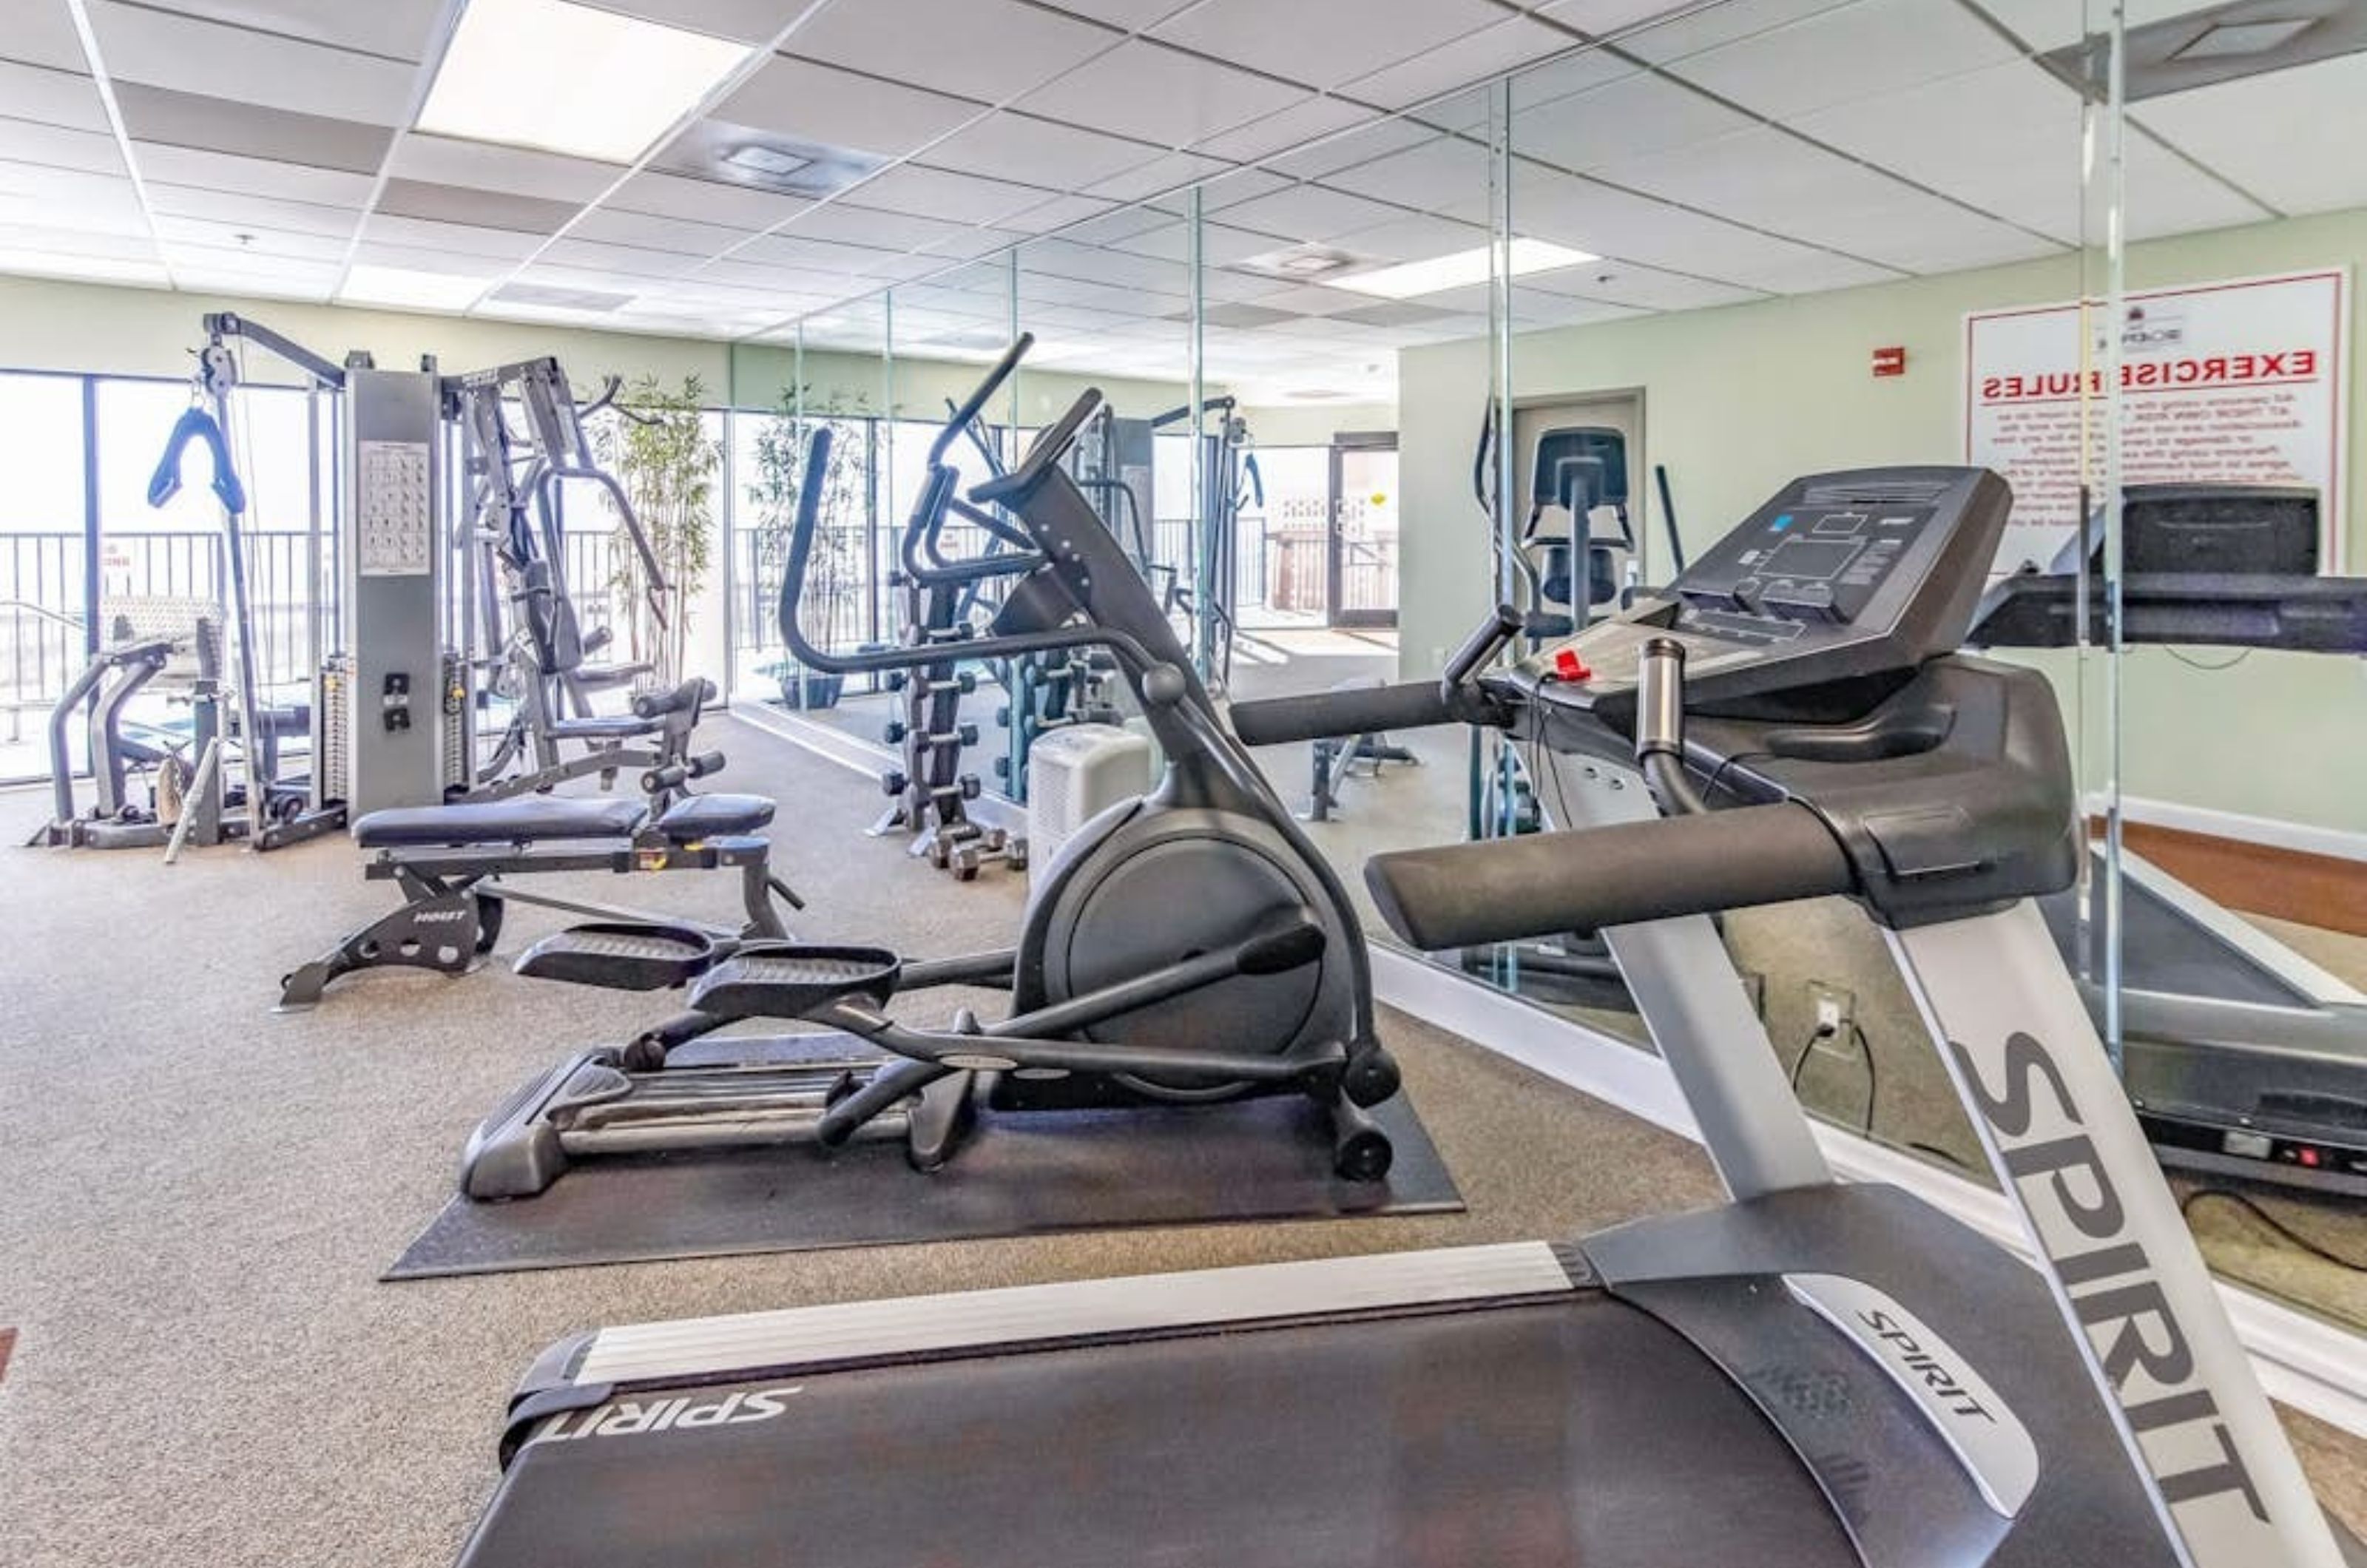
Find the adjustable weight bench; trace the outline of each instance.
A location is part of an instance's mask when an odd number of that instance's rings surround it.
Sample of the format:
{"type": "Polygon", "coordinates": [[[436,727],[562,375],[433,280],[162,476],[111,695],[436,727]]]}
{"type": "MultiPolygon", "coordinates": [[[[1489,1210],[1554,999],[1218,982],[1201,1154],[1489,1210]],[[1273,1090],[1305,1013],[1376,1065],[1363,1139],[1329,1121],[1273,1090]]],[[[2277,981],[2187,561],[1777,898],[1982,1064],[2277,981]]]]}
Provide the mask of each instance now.
{"type": "Polygon", "coordinates": [[[379,852],[365,865],[367,880],[393,880],[404,894],[402,906],[345,938],[331,951],[284,977],[279,1010],[309,1009],[339,976],[378,966],[408,966],[457,976],[475,969],[498,940],[505,903],[513,899],[606,919],[647,919],[634,912],[522,890],[504,879],[534,873],[605,871],[620,874],[730,867],[739,870],[744,924],[719,935],[781,938],[787,936],[776,899],[798,909],[803,903],[769,868],[769,845],[758,833],[774,819],[775,802],[754,795],[681,795],[669,805],[611,797],[535,797],[383,810],[368,814],[351,825],[356,842],[379,852]]]}

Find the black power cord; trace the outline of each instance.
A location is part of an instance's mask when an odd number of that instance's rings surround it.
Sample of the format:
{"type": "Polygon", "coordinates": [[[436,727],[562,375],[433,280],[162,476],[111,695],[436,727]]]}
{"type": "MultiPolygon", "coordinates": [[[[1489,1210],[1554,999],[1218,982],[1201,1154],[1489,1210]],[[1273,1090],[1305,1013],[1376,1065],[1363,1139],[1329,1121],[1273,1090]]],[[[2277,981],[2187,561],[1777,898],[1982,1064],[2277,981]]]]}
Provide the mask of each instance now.
{"type": "MultiPolygon", "coordinates": [[[[1846,1039],[1855,1049],[1865,1068],[1867,1083],[1864,1102],[1859,1122],[1859,1132],[1867,1136],[1873,1136],[1878,1089],[1878,1077],[1874,1054],[1863,1027],[1853,1018],[1846,1022],[1846,1039]]],[[[1795,1057],[1788,1075],[1790,1086],[1796,1095],[1808,1062],[1820,1041],[1843,1037],[1840,1031],[1812,1030],[1795,1057]]]]}
{"type": "Polygon", "coordinates": [[[2203,1202],[2215,1201],[2237,1208],[2291,1245],[2307,1254],[2352,1273],[2367,1273],[2367,1260],[2348,1256],[2296,1230],[2258,1201],[2242,1192],[2224,1188],[2205,1187],[2189,1193],[2180,1203],[2180,1214],[2191,1218],[2191,1211],[2203,1202]]]}

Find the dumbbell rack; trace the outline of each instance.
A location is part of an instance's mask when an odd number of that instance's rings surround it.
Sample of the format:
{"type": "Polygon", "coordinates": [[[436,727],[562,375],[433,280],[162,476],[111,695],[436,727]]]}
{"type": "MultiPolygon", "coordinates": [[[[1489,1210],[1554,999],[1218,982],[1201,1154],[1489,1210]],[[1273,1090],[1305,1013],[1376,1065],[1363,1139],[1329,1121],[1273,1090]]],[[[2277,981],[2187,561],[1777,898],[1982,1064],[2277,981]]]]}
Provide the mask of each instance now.
{"type": "Polygon", "coordinates": [[[1023,803],[1027,799],[1026,759],[1036,740],[1048,731],[1085,722],[1117,723],[1121,715],[1105,693],[1110,671],[1106,655],[1078,649],[1056,654],[1027,655],[1012,661],[1008,701],[997,709],[996,724],[1014,732],[1013,742],[993,763],[1008,796],[1023,803]]]}
{"type": "Polygon", "coordinates": [[[978,726],[960,719],[961,699],[976,690],[976,671],[960,668],[957,647],[975,634],[962,614],[963,591],[954,584],[920,585],[899,572],[890,581],[903,592],[907,626],[905,646],[945,646],[950,656],[943,662],[889,673],[888,686],[901,698],[900,712],[886,725],[885,742],[900,749],[901,763],[881,774],[882,786],[893,803],[869,830],[876,836],[901,830],[916,835],[910,852],[964,881],[973,880],[987,862],[999,860],[1018,870],[1026,864],[1025,840],[972,819],[966,806],[981,793],[979,777],[963,771],[963,753],[979,740],[978,726]]]}

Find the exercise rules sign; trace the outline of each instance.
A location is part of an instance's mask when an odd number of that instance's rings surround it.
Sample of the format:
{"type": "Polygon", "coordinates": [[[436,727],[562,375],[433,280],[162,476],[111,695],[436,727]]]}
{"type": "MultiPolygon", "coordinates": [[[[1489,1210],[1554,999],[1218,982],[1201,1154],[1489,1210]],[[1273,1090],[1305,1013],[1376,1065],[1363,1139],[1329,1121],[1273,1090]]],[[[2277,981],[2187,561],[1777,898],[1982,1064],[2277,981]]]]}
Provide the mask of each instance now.
{"type": "MultiPolygon", "coordinates": [[[[2323,570],[2340,571],[2345,270],[2327,271],[2129,293],[2122,323],[2123,482],[2211,481],[2308,485],[2321,491],[2323,570]]],[[[2016,505],[1997,570],[2049,561],[2078,524],[2083,395],[2079,307],[2066,305],[1971,313],[1966,319],[1965,460],[2001,470],[2012,486],[2016,505]]],[[[2100,333],[2087,359],[2085,391],[2101,395],[2107,346],[2100,333]]],[[[2090,479],[2101,484],[2101,433],[2090,429],[2096,457],[2090,479]]],[[[2090,400],[2084,411],[2091,425],[2101,419],[2101,404],[2090,400]]]]}

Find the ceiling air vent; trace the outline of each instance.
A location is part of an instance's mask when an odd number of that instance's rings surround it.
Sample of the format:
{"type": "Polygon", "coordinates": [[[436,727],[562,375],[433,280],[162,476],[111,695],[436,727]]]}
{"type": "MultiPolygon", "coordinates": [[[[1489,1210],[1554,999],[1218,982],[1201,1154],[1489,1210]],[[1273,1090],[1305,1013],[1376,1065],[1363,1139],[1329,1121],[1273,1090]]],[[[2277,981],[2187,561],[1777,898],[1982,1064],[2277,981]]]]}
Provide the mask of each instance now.
{"type": "Polygon", "coordinates": [[[1232,269],[1292,281],[1315,283],[1375,265],[1376,259],[1332,247],[1316,244],[1303,244],[1231,263],[1232,269]]]}
{"type": "Polygon", "coordinates": [[[887,160],[876,155],[713,119],[702,119],[685,130],[651,160],[651,168],[801,197],[819,198],[835,194],[883,167],[887,160]]]}
{"type": "MultiPolygon", "coordinates": [[[[2367,0],[2238,0],[2127,29],[2124,68],[2126,98],[2135,102],[2258,74],[2290,69],[2367,50],[2367,0]]],[[[2094,35],[2041,57],[2041,62],[2064,81],[2101,99],[2109,63],[2108,39],[2102,35],[2094,35]]]]}

